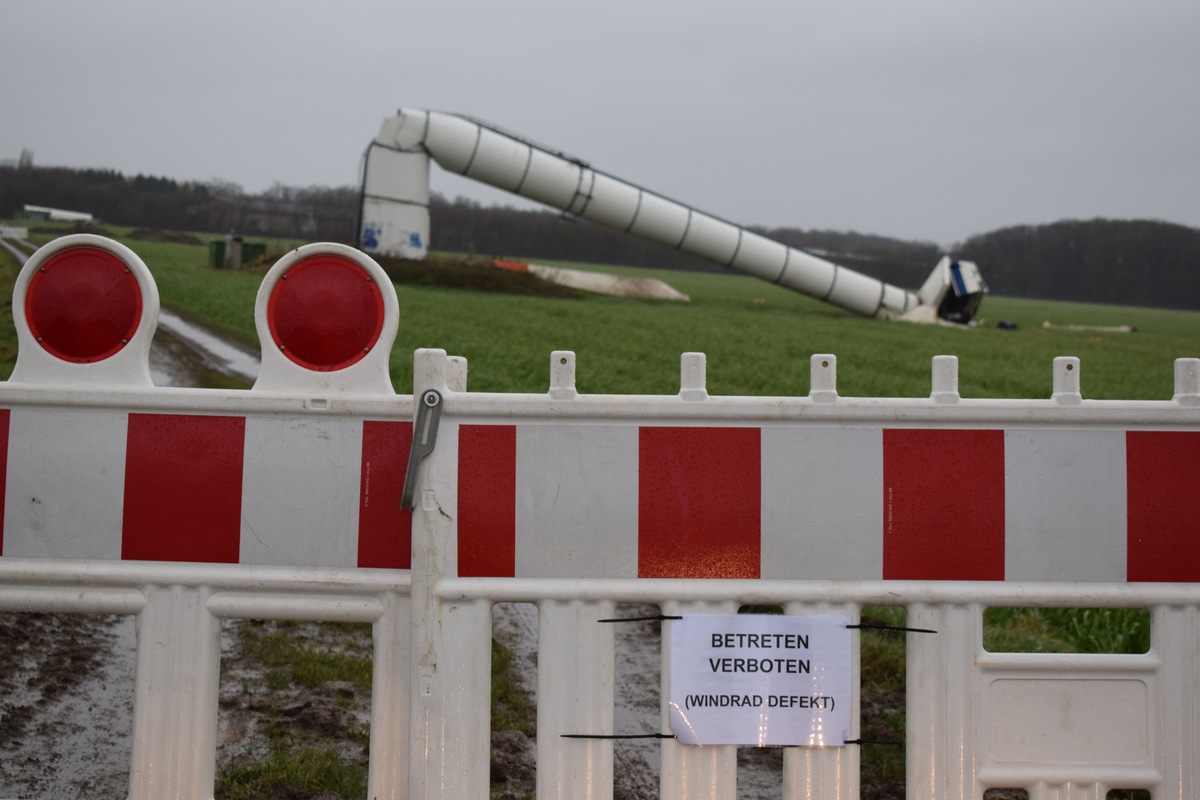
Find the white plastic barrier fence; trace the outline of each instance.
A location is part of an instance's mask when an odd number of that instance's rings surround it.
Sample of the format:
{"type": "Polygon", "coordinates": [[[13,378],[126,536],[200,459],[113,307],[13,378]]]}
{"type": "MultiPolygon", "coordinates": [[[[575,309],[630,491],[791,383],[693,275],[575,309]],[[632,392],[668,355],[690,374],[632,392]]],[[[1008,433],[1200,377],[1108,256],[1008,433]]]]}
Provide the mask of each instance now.
{"type": "MultiPolygon", "coordinates": [[[[982,798],[987,788],[1024,788],[1034,799],[1104,797],[1108,789],[1149,789],[1157,796],[1193,796],[1200,717],[1195,713],[1200,591],[1200,528],[1191,499],[1200,479],[1200,359],[1176,361],[1176,396],[1155,402],[1088,401],[1081,398],[1078,359],[1056,358],[1050,400],[970,400],[958,396],[956,359],[936,358],[929,399],[839,398],[834,356],[814,355],[808,398],[709,397],[702,354],[682,357],[680,394],[670,397],[579,395],[572,352],[552,353],[549,392],[536,395],[459,393],[447,385],[449,362],[441,351],[417,351],[414,392],[438,405],[436,443],[423,463],[413,526],[414,652],[431,654],[415,663],[413,756],[427,767],[414,777],[417,796],[483,797],[487,790],[487,730],[457,712],[487,703],[487,662],[476,655],[488,642],[492,602],[536,602],[539,611],[538,760],[542,796],[591,798],[611,793],[612,737],[647,733],[613,730],[614,642],[608,619],[621,602],[656,602],[664,615],[734,613],[743,605],[779,604],[787,614],[859,616],[863,604],[904,605],[909,626],[937,632],[908,634],[907,732],[909,798],[982,798]],[[982,613],[990,606],[1129,606],[1151,610],[1154,643],[1144,656],[987,653],[982,644],[982,613]]],[[[737,797],[735,746],[688,747],[670,739],[663,742],[659,793],[665,798],[737,797]]],[[[857,797],[859,788],[856,746],[787,749],[783,791],[786,797],[857,797]]],[[[662,733],[668,731],[671,675],[664,667],[662,733]]],[[[671,623],[663,622],[663,664],[671,660],[671,623]]]]}
{"type": "MultiPolygon", "coordinates": [[[[839,398],[834,356],[814,355],[810,395],[799,398],[712,397],[706,392],[703,355],[684,354],[678,396],[599,396],[576,392],[574,354],[554,352],[546,394],[467,393],[464,363],[436,350],[417,351],[413,396],[394,395],[386,369],[398,317],[393,287],[374,261],[346,247],[314,244],[286,256],[265,277],[255,310],[264,355],[260,378],[249,392],[152,387],[146,361],[159,301],[148,271],[134,253],[106,239],[67,237],[39,251],[18,277],[13,306],[21,352],[11,381],[0,385],[4,510],[0,549],[0,609],[137,614],[138,650],[131,798],[210,798],[213,792],[219,620],[229,617],[372,621],[375,647],[369,797],[484,797],[488,796],[491,611],[494,602],[535,602],[538,610],[538,797],[612,797],[613,755],[614,726],[615,650],[612,619],[623,602],[655,603],[665,616],[736,613],[743,604],[779,604],[787,615],[841,615],[857,622],[863,604],[902,605],[908,610],[908,633],[907,724],[908,797],[980,798],[988,787],[1023,787],[1034,799],[1103,797],[1110,788],[1149,789],[1155,797],[1194,797],[1200,714],[1194,698],[1200,652],[1200,530],[1192,495],[1200,480],[1200,359],[1177,360],[1175,396],[1161,401],[1084,401],[1077,358],[1055,359],[1051,399],[973,400],[958,396],[956,359],[936,357],[929,399],[839,398]],[[982,614],[988,606],[1142,607],[1151,611],[1152,646],[1144,656],[989,653],[982,646],[982,614]]],[[[667,737],[661,743],[661,797],[737,797],[736,746],[687,746],[667,737]]],[[[783,797],[858,797],[859,746],[831,740],[830,746],[785,749],[783,797]]],[[[663,620],[662,734],[669,730],[671,621],[663,620]]],[[[857,681],[859,632],[853,632],[849,669],[857,681]]],[[[846,742],[857,740],[857,691],[846,742]]]]}
{"type": "Polygon", "coordinates": [[[309,245],[287,255],[264,277],[255,311],[262,344],[262,367],[253,391],[226,391],[153,387],[147,359],[159,312],[158,292],[146,265],[131,250],[106,238],[67,236],[39,249],[18,276],[12,305],[20,352],[12,377],[0,386],[0,478],[4,520],[0,533],[0,611],[62,611],[137,615],[138,644],[129,796],[137,800],[213,797],[221,619],[238,617],[372,622],[374,633],[373,716],[369,784],[372,797],[403,797],[407,783],[409,515],[399,506],[412,431],[412,397],[394,395],[387,364],[399,317],[393,286],[374,261],[343,245],[309,245]]]}

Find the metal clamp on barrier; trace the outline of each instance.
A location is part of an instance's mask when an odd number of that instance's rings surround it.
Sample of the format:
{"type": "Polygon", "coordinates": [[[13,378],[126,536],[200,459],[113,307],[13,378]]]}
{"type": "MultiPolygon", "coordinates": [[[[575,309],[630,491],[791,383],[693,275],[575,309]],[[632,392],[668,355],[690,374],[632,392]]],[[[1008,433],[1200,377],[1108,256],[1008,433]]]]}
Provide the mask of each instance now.
{"type": "Polygon", "coordinates": [[[412,511],[415,507],[414,498],[417,473],[420,462],[433,451],[436,442],[438,423],[441,415],[442,401],[441,394],[435,390],[428,390],[421,396],[421,401],[417,406],[413,436],[402,495],[401,508],[412,511]]]}

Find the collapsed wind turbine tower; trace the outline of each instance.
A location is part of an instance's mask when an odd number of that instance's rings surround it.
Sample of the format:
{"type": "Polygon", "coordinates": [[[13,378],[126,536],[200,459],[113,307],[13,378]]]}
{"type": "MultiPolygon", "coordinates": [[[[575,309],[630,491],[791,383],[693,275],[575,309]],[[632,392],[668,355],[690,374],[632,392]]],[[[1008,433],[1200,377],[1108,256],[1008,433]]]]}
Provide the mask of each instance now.
{"type": "Polygon", "coordinates": [[[645,238],[870,317],[965,324],[973,319],[987,290],[976,264],[943,256],[919,290],[902,289],[779,242],[596,169],[586,163],[475,119],[455,114],[420,110],[402,110],[386,120],[367,150],[364,161],[359,235],[361,248],[368,253],[412,259],[425,259],[429,241],[429,159],[448,171],[488,184],[594,223],[645,238]]]}

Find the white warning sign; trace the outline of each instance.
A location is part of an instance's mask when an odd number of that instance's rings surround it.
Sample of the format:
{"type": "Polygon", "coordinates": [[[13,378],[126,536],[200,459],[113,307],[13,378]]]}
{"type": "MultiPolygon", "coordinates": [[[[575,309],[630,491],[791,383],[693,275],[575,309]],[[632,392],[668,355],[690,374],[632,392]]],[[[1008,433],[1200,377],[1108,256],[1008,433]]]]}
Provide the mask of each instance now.
{"type": "Polygon", "coordinates": [[[850,617],[841,616],[730,615],[688,615],[671,622],[671,669],[670,727],[677,740],[685,744],[716,745],[842,746],[850,736],[852,676],[850,617]]]}

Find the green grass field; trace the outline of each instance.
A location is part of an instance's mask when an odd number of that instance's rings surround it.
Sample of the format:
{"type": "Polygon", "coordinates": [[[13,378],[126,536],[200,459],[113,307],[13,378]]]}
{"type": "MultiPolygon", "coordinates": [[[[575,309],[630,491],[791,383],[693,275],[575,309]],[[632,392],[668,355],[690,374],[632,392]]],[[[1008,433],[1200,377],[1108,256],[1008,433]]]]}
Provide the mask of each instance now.
{"type": "MultiPolygon", "coordinates": [[[[924,396],[930,392],[930,358],[942,354],[959,356],[960,392],[965,397],[1042,398],[1051,394],[1051,363],[1055,356],[1079,356],[1083,397],[1098,399],[1169,399],[1173,392],[1173,360],[1200,355],[1200,313],[988,297],[983,305],[981,326],[969,330],[866,319],[807,297],[740,274],[704,274],[572,265],[576,267],[659,277],[691,296],[689,304],[592,296],[560,299],[429,286],[399,285],[400,330],[391,358],[393,383],[402,394],[411,390],[412,351],[419,347],[435,347],[469,359],[469,388],[478,391],[543,391],[548,387],[549,355],[558,348],[577,353],[578,389],[585,393],[673,394],[678,391],[680,353],[706,352],[710,395],[805,395],[808,391],[808,359],[815,352],[838,356],[838,386],[841,396],[924,396]],[[1055,324],[1132,325],[1138,332],[1128,334],[1043,329],[1045,320],[1055,324]],[[1018,324],[1016,332],[996,329],[1001,318],[1018,324]]],[[[214,326],[247,343],[257,345],[252,312],[262,272],[224,272],[207,268],[207,247],[127,240],[128,229],[112,230],[144,260],[155,276],[164,305],[214,326]]],[[[11,370],[11,347],[0,351],[0,371],[11,370]]],[[[45,243],[53,235],[37,232],[30,239],[45,243]]],[[[6,341],[11,334],[11,321],[3,319],[6,341]]],[[[267,242],[277,252],[291,243],[267,242]]],[[[13,273],[11,262],[5,272],[10,287],[13,273]]]]}

